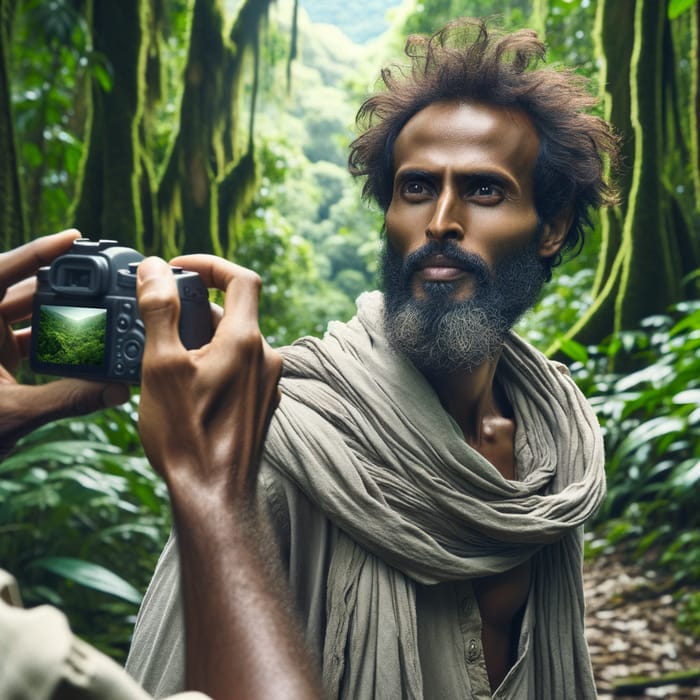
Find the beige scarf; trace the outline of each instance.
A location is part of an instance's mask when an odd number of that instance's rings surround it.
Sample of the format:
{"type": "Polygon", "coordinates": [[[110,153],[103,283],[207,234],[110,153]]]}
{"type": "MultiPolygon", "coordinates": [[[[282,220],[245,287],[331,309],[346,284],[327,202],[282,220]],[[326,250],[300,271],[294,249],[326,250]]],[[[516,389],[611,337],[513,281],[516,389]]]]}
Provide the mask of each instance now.
{"type": "Polygon", "coordinates": [[[425,583],[473,578],[504,571],[534,556],[534,633],[530,645],[533,661],[520,666],[537,677],[509,683],[509,687],[537,687],[537,698],[596,697],[583,628],[583,596],[581,576],[581,531],[605,497],[603,444],[595,416],[563,366],[551,361],[514,335],[508,339],[496,372],[516,415],[515,449],[517,480],[507,481],[489,462],[469,446],[421,373],[389,348],[382,332],[382,296],[374,291],[359,298],[357,317],[347,324],[332,323],[324,339],[305,338],[284,351],[283,397],[267,438],[266,455],[271,464],[289,476],[336,525],[340,533],[333,544],[327,599],[327,627],[323,658],[323,676],[330,697],[360,698],[372,687],[374,697],[422,698],[422,682],[417,643],[414,581],[425,583]]]}

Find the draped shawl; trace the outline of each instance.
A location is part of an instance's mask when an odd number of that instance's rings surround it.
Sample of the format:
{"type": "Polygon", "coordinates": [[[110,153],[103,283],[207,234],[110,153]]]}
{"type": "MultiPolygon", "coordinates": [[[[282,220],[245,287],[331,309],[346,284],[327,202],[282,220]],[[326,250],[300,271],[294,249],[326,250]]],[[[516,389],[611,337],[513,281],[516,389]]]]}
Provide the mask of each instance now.
{"type": "Polygon", "coordinates": [[[528,663],[518,663],[494,697],[523,697],[522,688],[536,688],[537,700],[596,697],[583,627],[584,609],[581,567],[582,524],[599,508],[605,492],[603,444],[596,417],[563,365],[550,361],[513,333],[507,339],[495,374],[514,410],[516,478],[510,481],[466,442],[460,429],[444,408],[423,375],[389,347],[382,329],[383,297],[377,291],[360,296],[357,316],[347,324],[331,323],[324,339],[304,338],[284,350],[283,396],[267,437],[265,457],[270,464],[285,473],[338,528],[331,555],[326,604],[327,625],[323,654],[323,678],[330,697],[358,698],[370,679],[376,698],[422,698],[423,690],[418,652],[414,581],[426,584],[485,576],[507,570],[533,557],[532,608],[532,639],[520,640],[519,652],[528,663]]]}

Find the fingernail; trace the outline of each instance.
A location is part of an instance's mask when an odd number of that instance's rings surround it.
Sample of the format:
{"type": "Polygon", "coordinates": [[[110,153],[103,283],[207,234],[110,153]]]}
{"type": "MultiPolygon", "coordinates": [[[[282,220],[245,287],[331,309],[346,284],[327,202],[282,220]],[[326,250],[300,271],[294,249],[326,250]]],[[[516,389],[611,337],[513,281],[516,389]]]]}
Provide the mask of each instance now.
{"type": "Polygon", "coordinates": [[[128,385],[118,384],[110,384],[105,387],[102,394],[103,404],[106,408],[110,407],[114,407],[124,403],[130,398],[130,391],[128,385]]]}

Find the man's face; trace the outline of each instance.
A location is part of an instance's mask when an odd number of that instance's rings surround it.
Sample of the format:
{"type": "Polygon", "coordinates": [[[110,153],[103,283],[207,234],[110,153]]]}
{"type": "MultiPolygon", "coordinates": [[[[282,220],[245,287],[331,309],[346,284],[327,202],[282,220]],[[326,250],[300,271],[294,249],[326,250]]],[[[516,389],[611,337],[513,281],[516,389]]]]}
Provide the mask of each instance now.
{"type": "Polygon", "coordinates": [[[383,261],[386,302],[385,321],[390,342],[422,369],[435,372],[472,369],[497,353],[506,335],[519,316],[534,303],[546,276],[542,260],[558,251],[555,227],[539,224],[533,196],[533,172],[540,141],[530,119],[523,113],[481,104],[438,102],[417,113],[400,132],[394,148],[395,173],[393,195],[386,216],[387,243],[383,261]]]}

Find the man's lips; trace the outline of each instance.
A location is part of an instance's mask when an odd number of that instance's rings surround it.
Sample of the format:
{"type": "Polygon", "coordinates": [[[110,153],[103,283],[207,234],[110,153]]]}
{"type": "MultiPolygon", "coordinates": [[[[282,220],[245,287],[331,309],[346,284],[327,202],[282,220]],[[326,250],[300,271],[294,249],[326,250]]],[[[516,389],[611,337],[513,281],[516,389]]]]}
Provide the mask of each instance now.
{"type": "Polygon", "coordinates": [[[416,274],[426,281],[442,281],[447,282],[456,280],[470,274],[474,274],[473,270],[466,268],[458,262],[451,258],[443,255],[437,255],[426,258],[416,265],[416,274]]]}

